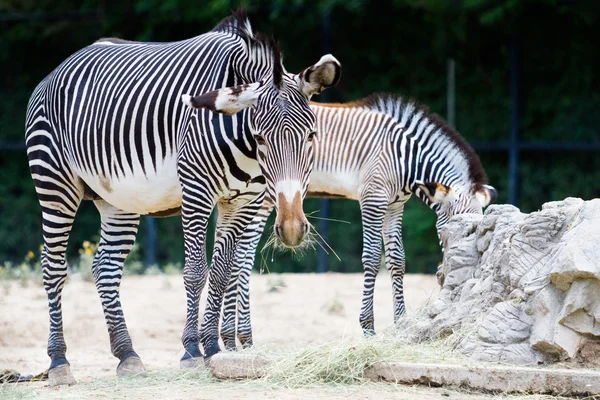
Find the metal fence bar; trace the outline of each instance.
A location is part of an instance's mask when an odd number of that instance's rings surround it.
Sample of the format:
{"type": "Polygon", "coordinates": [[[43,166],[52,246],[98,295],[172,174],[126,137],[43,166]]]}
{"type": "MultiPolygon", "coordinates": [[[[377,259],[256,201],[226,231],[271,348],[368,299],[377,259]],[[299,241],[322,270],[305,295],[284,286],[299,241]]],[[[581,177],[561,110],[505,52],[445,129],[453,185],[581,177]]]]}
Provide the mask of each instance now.
{"type": "Polygon", "coordinates": [[[556,151],[600,151],[600,142],[560,142],[540,141],[538,142],[520,143],[520,150],[543,151],[547,150],[556,151]]]}
{"type": "Polygon", "coordinates": [[[146,224],[146,238],[147,244],[144,250],[145,258],[145,263],[146,267],[157,265],[157,258],[156,254],[157,242],[156,223],[155,218],[149,216],[145,216],[146,224]]]}
{"type": "MultiPolygon", "coordinates": [[[[600,142],[577,142],[555,141],[536,141],[532,142],[520,142],[518,145],[520,152],[527,151],[531,151],[535,152],[539,151],[572,152],[585,152],[589,151],[594,152],[600,151],[600,142]]],[[[502,142],[472,142],[471,145],[476,151],[500,151],[502,152],[510,150],[510,143],[502,142]]]]}
{"type": "MultiPolygon", "coordinates": [[[[329,224],[328,217],[329,219],[330,199],[320,199],[319,207],[320,211],[320,216],[324,219],[320,219],[318,224],[320,235],[327,240],[328,236],[329,224]]],[[[331,29],[331,18],[329,12],[323,16],[322,23],[322,47],[323,53],[327,54],[331,52],[331,42],[332,38],[331,29]]],[[[329,269],[329,263],[327,254],[322,247],[317,248],[317,273],[326,273],[329,269]]],[[[327,102],[329,99],[329,92],[326,91],[320,94],[320,102],[327,102]]]]}
{"type": "Polygon", "coordinates": [[[450,126],[456,128],[456,121],[455,117],[456,113],[456,104],[455,97],[456,99],[455,70],[455,60],[451,58],[447,60],[447,121],[450,126]]]}
{"type": "Polygon", "coordinates": [[[0,22],[21,22],[44,21],[65,21],[69,20],[74,21],[87,21],[89,20],[100,21],[104,13],[97,11],[68,11],[50,12],[46,12],[28,13],[9,12],[7,13],[0,13],[0,22]]]}
{"type": "Polygon", "coordinates": [[[25,151],[26,147],[25,144],[18,142],[0,142],[0,150],[5,151],[25,151]]]}
{"type": "Polygon", "coordinates": [[[510,204],[518,206],[519,172],[519,123],[520,117],[519,113],[520,97],[520,91],[519,70],[520,66],[519,51],[519,36],[515,34],[512,40],[511,67],[510,72],[510,82],[511,102],[510,119],[511,125],[510,134],[509,157],[508,195],[510,204]]]}
{"type": "MultiPolygon", "coordinates": [[[[519,149],[522,151],[564,151],[568,152],[575,151],[593,152],[600,151],[600,142],[595,142],[575,141],[571,142],[565,141],[535,141],[531,142],[519,142],[519,149]]],[[[510,143],[504,142],[471,142],[471,146],[478,151],[508,151],[510,148],[510,143]]],[[[26,145],[16,142],[0,142],[0,151],[26,151],[26,145]]],[[[325,92],[321,95],[324,96],[325,92]]]]}

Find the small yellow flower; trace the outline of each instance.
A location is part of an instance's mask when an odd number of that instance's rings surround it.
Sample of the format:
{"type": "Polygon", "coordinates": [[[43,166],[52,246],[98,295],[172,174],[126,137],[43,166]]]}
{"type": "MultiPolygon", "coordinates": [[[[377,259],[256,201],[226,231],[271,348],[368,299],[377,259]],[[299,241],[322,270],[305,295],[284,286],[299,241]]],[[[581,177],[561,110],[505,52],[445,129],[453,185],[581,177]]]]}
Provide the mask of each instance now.
{"type": "Polygon", "coordinates": [[[85,250],[85,254],[88,255],[92,255],[93,253],[93,249],[91,247],[87,247],[85,250]]]}
{"type": "Polygon", "coordinates": [[[30,250],[27,254],[27,258],[31,260],[32,259],[35,257],[34,253],[31,251],[30,250]]]}

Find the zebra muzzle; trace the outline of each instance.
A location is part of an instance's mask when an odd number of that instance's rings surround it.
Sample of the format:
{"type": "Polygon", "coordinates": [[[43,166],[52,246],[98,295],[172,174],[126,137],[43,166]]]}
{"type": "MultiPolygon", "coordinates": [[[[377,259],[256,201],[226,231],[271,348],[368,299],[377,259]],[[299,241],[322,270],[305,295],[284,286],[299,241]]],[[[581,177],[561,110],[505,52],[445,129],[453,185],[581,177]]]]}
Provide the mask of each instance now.
{"type": "Polygon", "coordinates": [[[288,247],[296,247],[301,244],[308,233],[310,228],[302,208],[302,198],[299,191],[294,196],[290,203],[282,193],[278,193],[277,216],[274,227],[275,233],[284,245],[288,247]]]}

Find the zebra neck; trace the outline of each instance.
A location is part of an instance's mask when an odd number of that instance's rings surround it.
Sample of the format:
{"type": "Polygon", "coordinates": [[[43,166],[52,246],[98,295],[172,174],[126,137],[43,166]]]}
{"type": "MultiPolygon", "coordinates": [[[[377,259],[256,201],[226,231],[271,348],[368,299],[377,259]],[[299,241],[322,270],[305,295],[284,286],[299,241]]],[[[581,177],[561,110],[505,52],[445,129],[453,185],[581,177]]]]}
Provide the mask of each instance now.
{"type": "Polygon", "coordinates": [[[450,140],[436,129],[431,129],[429,136],[410,137],[404,149],[406,159],[404,163],[407,167],[406,188],[413,192],[417,183],[437,183],[447,187],[461,190],[470,186],[469,171],[469,163],[463,152],[450,140]]]}

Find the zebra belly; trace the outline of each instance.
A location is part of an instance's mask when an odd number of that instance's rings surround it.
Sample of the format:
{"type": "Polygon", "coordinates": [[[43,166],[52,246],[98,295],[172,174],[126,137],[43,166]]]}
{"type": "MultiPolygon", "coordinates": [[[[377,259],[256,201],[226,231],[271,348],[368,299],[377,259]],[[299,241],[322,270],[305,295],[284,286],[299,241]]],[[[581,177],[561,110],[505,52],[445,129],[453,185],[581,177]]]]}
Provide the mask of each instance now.
{"type": "Polygon", "coordinates": [[[157,165],[156,171],[152,171],[147,175],[140,171],[122,176],[103,176],[80,173],[82,180],[101,198],[119,209],[129,212],[140,214],[151,214],[179,208],[182,202],[182,191],[177,172],[177,166],[175,156],[171,160],[167,157],[162,165],[157,165]]]}
{"type": "Polygon", "coordinates": [[[310,195],[314,194],[320,197],[342,197],[350,199],[359,200],[359,192],[360,178],[359,171],[329,172],[315,170],[311,173],[308,191],[310,195]]]}

